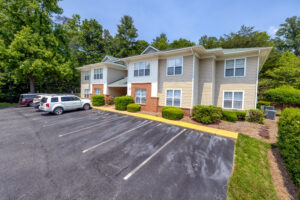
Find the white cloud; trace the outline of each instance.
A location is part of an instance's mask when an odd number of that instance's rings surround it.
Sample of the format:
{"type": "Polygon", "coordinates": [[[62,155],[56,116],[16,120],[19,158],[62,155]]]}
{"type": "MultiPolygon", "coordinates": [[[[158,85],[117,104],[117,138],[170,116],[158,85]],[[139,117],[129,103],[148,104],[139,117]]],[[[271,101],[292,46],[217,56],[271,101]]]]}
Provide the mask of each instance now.
{"type": "Polygon", "coordinates": [[[279,29],[274,26],[270,26],[267,32],[268,32],[268,33],[271,37],[275,36],[275,35],[278,30],[279,29]]]}

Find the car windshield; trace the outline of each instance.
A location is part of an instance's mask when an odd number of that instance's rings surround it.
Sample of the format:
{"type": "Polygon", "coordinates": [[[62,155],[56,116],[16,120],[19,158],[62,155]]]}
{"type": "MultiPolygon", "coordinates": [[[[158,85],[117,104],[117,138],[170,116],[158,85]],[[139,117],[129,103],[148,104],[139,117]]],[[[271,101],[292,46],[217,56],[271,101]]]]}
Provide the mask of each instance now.
{"type": "Polygon", "coordinates": [[[47,101],[47,98],[45,97],[43,98],[42,98],[41,102],[44,103],[48,102],[47,101]]]}

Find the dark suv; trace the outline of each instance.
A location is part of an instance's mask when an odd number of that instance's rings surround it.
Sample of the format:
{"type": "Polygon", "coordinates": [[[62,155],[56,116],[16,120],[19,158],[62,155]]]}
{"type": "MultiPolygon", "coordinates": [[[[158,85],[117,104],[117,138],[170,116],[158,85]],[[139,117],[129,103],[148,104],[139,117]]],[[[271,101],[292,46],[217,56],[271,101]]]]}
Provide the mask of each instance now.
{"type": "Polygon", "coordinates": [[[34,98],[38,95],[36,94],[30,93],[32,94],[21,94],[20,96],[19,103],[20,105],[29,106],[33,107],[34,106],[33,99],[34,98]]]}

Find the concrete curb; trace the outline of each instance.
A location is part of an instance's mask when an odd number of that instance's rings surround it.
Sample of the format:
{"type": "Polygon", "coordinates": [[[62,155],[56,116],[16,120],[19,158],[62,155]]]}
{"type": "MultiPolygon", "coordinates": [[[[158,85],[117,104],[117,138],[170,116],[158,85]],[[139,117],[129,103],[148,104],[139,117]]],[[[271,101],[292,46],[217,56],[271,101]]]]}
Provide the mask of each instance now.
{"type": "Polygon", "coordinates": [[[186,122],[169,120],[161,117],[152,116],[152,115],[136,113],[132,113],[125,111],[119,111],[111,108],[99,107],[92,107],[95,109],[122,114],[128,115],[141,118],[147,119],[160,122],[174,125],[196,130],[199,131],[201,131],[215,135],[216,135],[228,138],[235,139],[235,141],[238,137],[238,133],[236,132],[228,131],[220,129],[212,128],[204,126],[194,124],[186,122]]]}

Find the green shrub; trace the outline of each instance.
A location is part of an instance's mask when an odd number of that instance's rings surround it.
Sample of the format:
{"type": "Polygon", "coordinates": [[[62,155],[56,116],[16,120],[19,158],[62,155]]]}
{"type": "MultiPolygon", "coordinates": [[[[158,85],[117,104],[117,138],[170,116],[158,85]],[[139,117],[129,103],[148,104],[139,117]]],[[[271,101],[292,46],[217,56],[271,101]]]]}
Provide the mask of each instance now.
{"type": "Polygon", "coordinates": [[[137,112],[141,110],[141,105],[137,104],[128,104],[127,107],[127,111],[130,112],[137,112]]]}
{"type": "Polygon", "coordinates": [[[181,109],[177,107],[173,107],[167,106],[168,107],[163,107],[162,110],[162,117],[167,119],[174,120],[178,120],[182,118],[183,118],[184,115],[184,111],[181,109]]]}
{"type": "Polygon", "coordinates": [[[105,99],[104,95],[92,95],[92,105],[95,106],[101,106],[105,105],[105,99]]]}
{"type": "Polygon", "coordinates": [[[264,115],[263,111],[256,109],[250,109],[248,112],[249,116],[247,117],[247,121],[252,122],[263,124],[264,119],[264,115]]]}
{"type": "Polygon", "coordinates": [[[258,101],[257,104],[257,109],[261,109],[262,104],[264,106],[270,106],[270,102],[264,101],[258,101]]]}
{"type": "Polygon", "coordinates": [[[247,111],[236,110],[232,110],[235,112],[238,119],[238,120],[243,121],[244,121],[246,117],[247,111]]]}
{"type": "Polygon", "coordinates": [[[222,108],[215,106],[209,105],[211,106],[197,105],[193,107],[192,112],[192,117],[197,121],[206,124],[215,123],[220,121],[222,117],[222,108]]]}
{"type": "Polygon", "coordinates": [[[300,90],[294,88],[289,86],[285,86],[274,89],[271,89],[265,92],[264,97],[265,95],[265,98],[271,101],[284,104],[300,104],[300,90]]]}
{"type": "Polygon", "coordinates": [[[236,122],[238,119],[237,115],[235,111],[229,111],[223,110],[225,111],[222,111],[223,118],[222,119],[226,121],[232,122],[236,122]]]}
{"type": "Polygon", "coordinates": [[[129,96],[122,96],[120,97],[115,97],[115,109],[118,110],[125,110],[127,109],[127,105],[130,104],[134,103],[133,97],[129,96]]]}
{"type": "Polygon", "coordinates": [[[286,168],[292,179],[295,184],[300,187],[300,108],[287,108],[283,110],[283,111],[279,119],[278,126],[278,135],[279,133],[278,141],[278,147],[281,155],[284,161],[286,168]]]}

